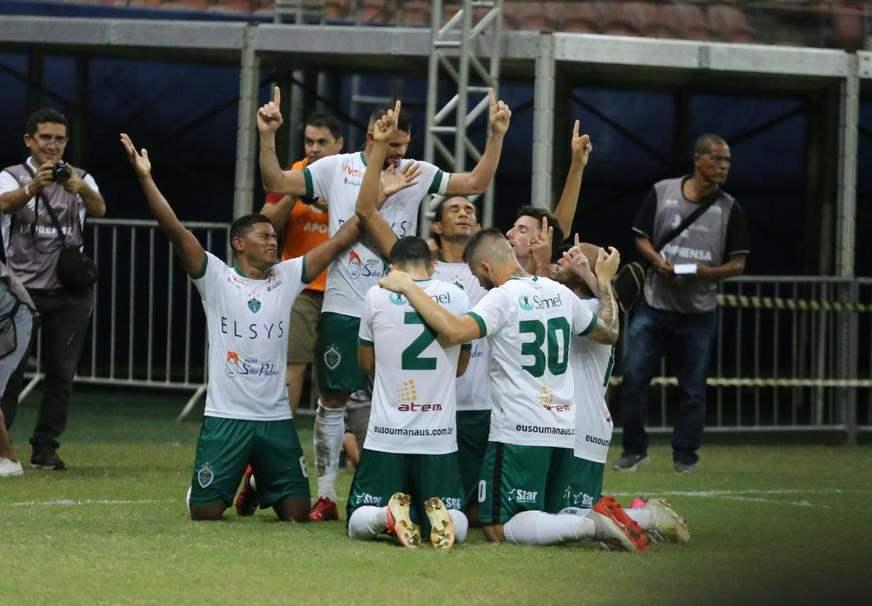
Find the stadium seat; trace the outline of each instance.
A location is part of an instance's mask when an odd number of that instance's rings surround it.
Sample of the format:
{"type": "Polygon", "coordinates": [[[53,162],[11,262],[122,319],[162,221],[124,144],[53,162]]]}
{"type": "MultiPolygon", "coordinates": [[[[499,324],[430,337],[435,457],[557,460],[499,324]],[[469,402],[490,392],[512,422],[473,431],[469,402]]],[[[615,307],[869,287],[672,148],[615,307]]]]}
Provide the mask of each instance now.
{"type": "Polygon", "coordinates": [[[251,13],[254,7],[249,0],[216,0],[207,7],[207,11],[212,12],[245,13],[251,13]]]}
{"type": "Polygon", "coordinates": [[[754,42],[754,32],[748,23],[744,13],[739,9],[732,6],[716,5],[708,8],[707,12],[708,24],[713,35],[726,42],[754,42]]]}
{"type": "Polygon", "coordinates": [[[323,13],[325,18],[329,20],[343,20],[348,18],[352,8],[353,0],[324,0],[323,7],[323,13]]]}
{"type": "MultiPolygon", "coordinates": [[[[659,7],[657,12],[658,32],[663,32],[667,27],[673,37],[692,40],[704,40],[710,38],[708,27],[703,12],[698,6],[682,4],[671,5],[667,4],[659,7]]],[[[662,33],[654,34],[662,37],[662,33]]]]}
{"type": "Polygon", "coordinates": [[[604,9],[600,21],[602,23],[601,32],[605,34],[622,35],[645,35],[656,18],[657,7],[653,4],[644,2],[622,2],[618,3],[607,3],[603,5],[604,9]]]}
{"type": "Polygon", "coordinates": [[[431,18],[430,2],[422,0],[406,0],[401,3],[401,12],[398,21],[404,25],[423,26],[430,26],[431,18]]]}
{"type": "Polygon", "coordinates": [[[864,7],[858,3],[848,2],[841,2],[831,7],[832,15],[832,21],[833,41],[836,47],[853,52],[863,48],[864,26],[864,7]]]}
{"type": "Polygon", "coordinates": [[[161,0],[131,0],[127,3],[129,6],[140,7],[155,7],[161,5],[161,0]]]}
{"type": "Polygon", "coordinates": [[[172,10],[185,10],[189,11],[194,10],[206,10],[209,6],[211,0],[172,0],[160,3],[160,8],[172,10]]]}
{"type": "Polygon", "coordinates": [[[392,23],[395,18],[395,3],[391,0],[358,0],[358,18],[361,23],[379,24],[392,23]]]}
{"type": "Polygon", "coordinates": [[[554,8],[552,2],[529,3],[523,2],[504,2],[503,7],[504,24],[507,29],[512,29],[536,31],[553,31],[555,23],[553,18],[554,8]]]}
{"type": "Polygon", "coordinates": [[[560,31],[571,32],[590,33],[598,31],[598,14],[601,10],[601,3],[595,2],[574,2],[570,3],[562,3],[556,16],[556,25],[560,31]]]}

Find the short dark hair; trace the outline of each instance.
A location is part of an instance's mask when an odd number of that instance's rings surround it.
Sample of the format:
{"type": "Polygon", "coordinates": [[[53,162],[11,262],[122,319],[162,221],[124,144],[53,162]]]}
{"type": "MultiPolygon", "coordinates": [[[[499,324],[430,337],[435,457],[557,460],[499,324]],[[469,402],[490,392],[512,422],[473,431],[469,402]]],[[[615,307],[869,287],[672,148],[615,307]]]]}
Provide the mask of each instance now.
{"type": "Polygon", "coordinates": [[[491,227],[482,230],[473,236],[468,242],[464,251],[464,261],[468,264],[472,264],[478,248],[488,240],[497,239],[506,240],[506,237],[499,228],[491,227]]]}
{"type": "Polygon", "coordinates": [[[231,244],[231,249],[235,250],[232,245],[232,239],[244,237],[249,230],[256,224],[261,223],[267,223],[272,225],[272,221],[264,215],[259,213],[251,213],[240,217],[233,221],[230,230],[229,237],[231,244]]]}
{"type": "Polygon", "coordinates": [[[36,133],[39,124],[46,123],[54,123],[61,124],[69,128],[67,118],[60,112],[51,108],[40,108],[32,113],[28,118],[25,125],[25,134],[32,136],[36,133]]]}
{"type": "Polygon", "coordinates": [[[425,240],[416,236],[407,236],[397,240],[392,247],[389,254],[389,261],[392,264],[405,265],[425,265],[431,263],[432,255],[430,249],[425,240]]]}
{"type": "MultiPolygon", "coordinates": [[[[386,114],[388,110],[393,110],[395,105],[391,104],[392,105],[377,105],[370,115],[369,121],[369,125],[373,124],[380,118],[386,114]]],[[[411,133],[411,124],[407,112],[404,111],[400,113],[399,120],[397,124],[397,129],[402,132],[411,133]]]]}
{"type": "Polygon", "coordinates": [[[550,212],[542,208],[531,206],[523,206],[519,211],[517,217],[529,216],[541,223],[542,217],[547,217],[549,226],[553,228],[552,253],[552,261],[557,254],[560,246],[566,237],[560,224],[558,219],[550,212]]]}
{"type": "Polygon", "coordinates": [[[312,126],[318,128],[324,128],[328,129],[333,137],[337,140],[342,137],[342,126],[338,119],[334,115],[326,113],[312,113],[304,122],[304,126],[312,126]]]}
{"type": "Polygon", "coordinates": [[[697,138],[694,145],[694,155],[700,155],[709,153],[714,145],[725,145],[728,143],[720,136],[713,133],[706,133],[697,138]]]}

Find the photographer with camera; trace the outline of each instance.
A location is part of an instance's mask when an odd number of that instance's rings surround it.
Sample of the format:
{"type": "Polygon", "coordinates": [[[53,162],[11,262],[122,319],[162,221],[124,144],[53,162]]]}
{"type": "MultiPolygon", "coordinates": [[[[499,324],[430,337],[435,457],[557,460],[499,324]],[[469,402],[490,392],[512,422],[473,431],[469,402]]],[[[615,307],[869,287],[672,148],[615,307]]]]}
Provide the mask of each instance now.
{"type": "MultiPolygon", "coordinates": [[[[37,308],[42,336],[43,370],[45,374],[41,407],[31,440],[32,450],[31,464],[36,468],[60,470],[66,467],[56,451],[67,421],[67,409],[73,382],[93,306],[93,286],[96,276],[95,264],[82,253],[85,215],[101,217],[107,210],[94,178],[84,171],[64,162],[63,155],[68,139],[67,121],[64,115],[53,109],[40,109],[29,116],[25,126],[24,143],[31,154],[24,163],[4,168],[0,174],[0,225],[7,265],[23,283],[37,308]]],[[[1,402],[8,429],[13,423],[23,385],[26,356],[9,381],[1,402]]]]}

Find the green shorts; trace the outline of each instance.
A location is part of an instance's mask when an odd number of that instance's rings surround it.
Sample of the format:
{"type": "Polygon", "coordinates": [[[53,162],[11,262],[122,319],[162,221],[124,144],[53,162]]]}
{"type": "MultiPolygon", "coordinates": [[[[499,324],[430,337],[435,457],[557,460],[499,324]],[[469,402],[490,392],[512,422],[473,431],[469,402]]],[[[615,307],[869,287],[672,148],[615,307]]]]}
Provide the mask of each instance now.
{"type": "Polygon", "coordinates": [[[603,479],[605,464],[573,457],[572,466],[572,472],[569,491],[562,507],[592,508],[602,495],[603,479]]]}
{"type": "Polygon", "coordinates": [[[526,446],[489,442],[482,466],[478,490],[478,521],[484,525],[503,524],[521,511],[536,510],[554,513],[560,510],[570,486],[573,449],[535,446],[526,446]]]}
{"type": "Polygon", "coordinates": [[[360,318],[329,312],[322,312],[318,326],[317,357],[319,388],[351,392],[367,387],[368,376],[358,367],[357,356],[358,338],[360,318]]]}
{"type": "Polygon", "coordinates": [[[462,509],[464,502],[456,452],[439,455],[389,453],[364,449],[352,482],[347,507],[347,518],[360,506],[369,505],[384,507],[395,492],[405,492],[413,498],[412,519],[425,527],[427,518],[423,510],[424,501],[435,496],[440,497],[448,509],[462,509]]]}
{"type": "Polygon", "coordinates": [[[458,411],[456,416],[457,426],[458,458],[464,494],[464,505],[468,504],[476,498],[481,470],[481,466],[488,444],[488,439],[490,424],[490,410],[475,411],[458,411]]]}
{"type": "Polygon", "coordinates": [[[284,498],[309,500],[310,494],[305,462],[293,420],[265,421],[240,420],[205,416],[198,441],[191,485],[191,505],[203,505],[221,502],[231,505],[247,464],[252,463],[259,499],[259,503],[262,508],[273,506],[284,498]]]}

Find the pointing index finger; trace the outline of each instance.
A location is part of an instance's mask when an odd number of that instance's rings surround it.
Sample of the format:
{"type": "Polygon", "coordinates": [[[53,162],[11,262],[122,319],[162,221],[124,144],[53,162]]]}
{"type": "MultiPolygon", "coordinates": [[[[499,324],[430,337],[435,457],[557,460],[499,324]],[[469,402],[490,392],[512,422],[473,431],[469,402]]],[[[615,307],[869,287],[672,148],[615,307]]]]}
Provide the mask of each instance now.
{"type": "Polygon", "coordinates": [[[280,101],[281,97],[280,89],[277,85],[274,88],[273,98],[272,100],[275,105],[280,105],[280,101]]]}
{"type": "Polygon", "coordinates": [[[579,120],[575,120],[573,129],[572,138],[576,140],[579,136],[580,123],[579,120]]]}
{"type": "Polygon", "coordinates": [[[401,100],[397,99],[395,103],[394,112],[394,123],[397,125],[399,121],[399,117],[401,109],[401,100]]]}

